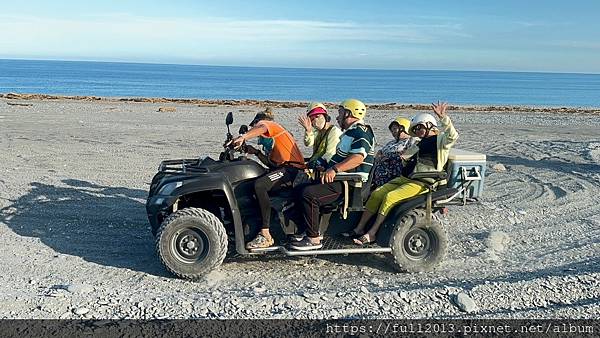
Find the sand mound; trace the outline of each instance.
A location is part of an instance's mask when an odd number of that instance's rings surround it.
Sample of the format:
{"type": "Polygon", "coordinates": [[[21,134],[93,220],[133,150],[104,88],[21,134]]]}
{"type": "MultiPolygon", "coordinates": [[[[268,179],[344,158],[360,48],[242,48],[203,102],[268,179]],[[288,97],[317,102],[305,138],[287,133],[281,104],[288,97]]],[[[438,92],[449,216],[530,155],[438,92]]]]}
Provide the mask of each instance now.
{"type": "Polygon", "coordinates": [[[491,231],[488,236],[486,240],[486,244],[487,248],[499,253],[503,252],[507,249],[507,245],[510,243],[510,239],[509,235],[504,232],[500,231],[491,231]]]}

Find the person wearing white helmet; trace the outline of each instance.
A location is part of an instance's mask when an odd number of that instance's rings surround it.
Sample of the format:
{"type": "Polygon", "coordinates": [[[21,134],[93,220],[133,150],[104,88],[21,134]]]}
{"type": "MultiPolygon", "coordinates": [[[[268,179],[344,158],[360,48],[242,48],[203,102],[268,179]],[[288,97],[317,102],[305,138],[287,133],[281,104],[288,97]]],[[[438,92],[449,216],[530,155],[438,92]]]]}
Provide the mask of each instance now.
{"type": "MultiPolygon", "coordinates": [[[[458,133],[454,127],[447,113],[448,104],[439,102],[432,105],[432,109],[439,119],[439,127],[435,117],[426,113],[417,114],[411,120],[409,133],[414,137],[419,137],[421,141],[407,150],[401,157],[406,160],[414,158],[416,163],[412,173],[435,171],[443,171],[451,148],[455,143],[458,137],[458,133]]],[[[426,184],[400,176],[375,190],[368,199],[361,219],[350,235],[354,237],[354,242],[359,245],[366,245],[374,242],[379,228],[392,208],[404,200],[427,192],[426,184]],[[365,233],[367,222],[377,213],[376,220],[370,229],[365,233]]]]}

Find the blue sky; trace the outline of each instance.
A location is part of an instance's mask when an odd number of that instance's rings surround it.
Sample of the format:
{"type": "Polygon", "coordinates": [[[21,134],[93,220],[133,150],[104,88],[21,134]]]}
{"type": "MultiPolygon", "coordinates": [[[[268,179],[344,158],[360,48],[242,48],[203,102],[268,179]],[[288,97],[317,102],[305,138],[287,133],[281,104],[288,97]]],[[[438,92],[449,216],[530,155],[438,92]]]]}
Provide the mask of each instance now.
{"type": "Polygon", "coordinates": [[[88,60],[227,65],[344,68],[495,70],[573,72],[600,73],[600,1],[511,0],[493,1],[458,0],[454,1],[296,1],[108,1],[1,1],[0,6],[0,58],[88,60]]]}

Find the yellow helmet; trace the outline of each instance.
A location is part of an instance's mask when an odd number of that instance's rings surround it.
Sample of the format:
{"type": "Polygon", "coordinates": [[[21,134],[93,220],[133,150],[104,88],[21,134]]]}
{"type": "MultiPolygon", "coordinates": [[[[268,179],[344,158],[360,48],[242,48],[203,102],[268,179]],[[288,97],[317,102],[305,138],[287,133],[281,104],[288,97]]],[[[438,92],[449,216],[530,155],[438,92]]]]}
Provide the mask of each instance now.
{"type": "Polygon", "coordinates": [[[398,126],[404,129],[399,130],[409,134],[410,128],[410,123],[411,123],[409,119],[401,117],[397,117],[394,121],[391,122],[388,128],[391,128],[393,124],[398,124],[398,126]]]}
{"type": "Polygon", "coordinates": [[[348,99],[340,103],[340,107],[342,107],[345,109],[350,111],[352,116],[358,119],[363,119],[366,114],[366,107],[364,103],[356,99],[348,99]]]}
{"type": "Polygon", "coordinates": [[[326,112],[327,110],[326,108],[322,103],[318,102],[312,102],[308,105],[307,112],[308,113],[314,109],[318,107],[324,109],[326,112]]]}

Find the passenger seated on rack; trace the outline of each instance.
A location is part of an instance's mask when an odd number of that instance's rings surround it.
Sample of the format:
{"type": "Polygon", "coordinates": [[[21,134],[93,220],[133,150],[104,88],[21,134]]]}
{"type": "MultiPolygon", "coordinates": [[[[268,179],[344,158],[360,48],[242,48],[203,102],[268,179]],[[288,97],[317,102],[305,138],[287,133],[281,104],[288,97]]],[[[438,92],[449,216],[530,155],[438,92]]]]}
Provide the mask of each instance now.
{"type": "MultiPolygon", "coordinates": [[[[402,156],[407,159],[416,155],[416,163],[413,173],[436,171],[443,171],[451,148],[458,138],[458,134],[446,112],[448,104],[439,102],[432,105],[432,109],[440,120],[441,127],[438,128],[435,117],[426,113],[419,114],[412,118],[410,126],[411,135],[421,138],[420,143],[412,147],[402,156]]],[[[407,199],[428,192],[425,183],[416,180],[412,180],[401,176],[378,188],[372,193],[366,203],[365,209],[358,224],[347,236],[354,237],[354,242],[359,245],[365,245],[375,242],[377,232],[389,212],[394,206],[407,199]],[[365,233],[366,223],[377,213],[376,220],[370,229],[365,233]]]]}
{"type": "Polygon", "coordinates": [[[402,154],[420,140],[416,137],[409,136],[410,120],[400,116],[390,123],[388,127],[394,139],[385,144],[376,154],[373,168],[371,190],[381,186],[393,179],[402,175],[403,171],[409,168],[403,163],[402,154]]]}

